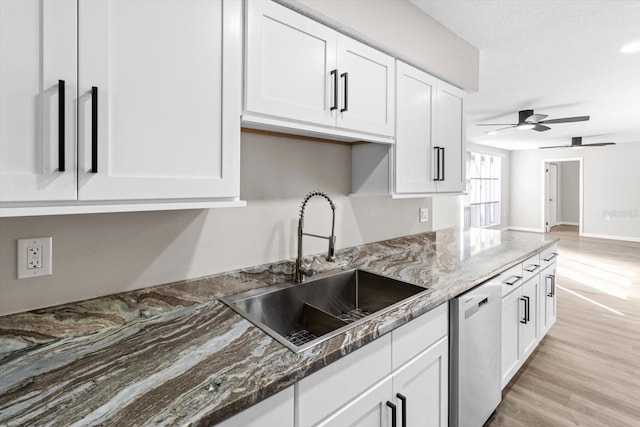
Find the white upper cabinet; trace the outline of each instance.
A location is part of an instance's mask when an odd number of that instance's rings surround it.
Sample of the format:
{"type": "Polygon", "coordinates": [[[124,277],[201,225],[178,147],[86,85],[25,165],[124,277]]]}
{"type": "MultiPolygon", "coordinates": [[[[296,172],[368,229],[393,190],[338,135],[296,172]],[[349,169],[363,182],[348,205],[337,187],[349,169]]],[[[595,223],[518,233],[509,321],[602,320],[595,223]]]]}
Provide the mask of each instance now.
{"type": "Polygon", "coordinates": [[[393,148],[366,145],[354,146],[352,154],[353,170],[352,193],[366,195],[389,195],[397,197],[420,197],[425,194],[438,193],[457,193],[465,191],[465,125],[464,96],[462,91],[418,69],[396,60],[396,139],[393,148]]]}
{"type": "Polygon", "coordinates": [[[436,191],[436,183],[435,176],[432,172],[433,135],[435,106],[435,100],[438,82],[436,78],[398,61],[397,74],[397,125],[395,151],[395,192],[400,193],[430,193],[436,191]]]}
{"type": "Polygon", "coordinates": [[[63,201],[76,199],[76,155],[74,103],[77,86],[77,75],[76,0],[47,1],[33,0],[15,1],[0,1],[0,202],[18,202],[36,200],[63,201]]]}
{"type": "Polygon", "coordinates": [[[440,173],[437,184],[438,192],[461,192],[465,190],[464,143],[465,134],[464,109],[464,100],[462,91],[444,82],[438,82],[435,128],[435,144],[438,148],[439,157],[435,157],[441,163],[436,169],[440,173]]]}
{"type": "Polygon", "coordinates": [[[101,0],[89,1],[2,1],[1,78],[2,101],[1,112],[1,202],[26,202],[31,211],[16,203],[4,204],[0,209],[0,216],[12,216],[17,211],[27,214],[78,213],[136,209],[136,202],[145,204],[144,210],[180,208],[180,203],[200,203],[199,207],[215,206],[215,202],[237,203],[239,192],[242,35],[242,3],[235,1],[209,0],[133,0],[129,1],[101,0]],[[60,79],[65,81],[64,145],[58,139],[60,79]],[[60,171],[58,149],[65,149],[65,172],[60,171]],[[58,200],[66,203],[46,204],[58,200]]]}
{"type": "Polygon", "coordinates": [[[295,134],[313,135],[341,140],[364,140],[376,142],[393,142],[394,126],[394,58],[339,33],[315,21],[271,1],[252,1],[247,3],[245,75],[245,90],[243,126],[295,134]]]}
{"type": "Polygon", "coordinates": [[[382,135],[394,135],[394,59],[364,44],[338,33],[338,76],[339,98],[337,102],[337,126],[341,128],[382,135]]]}
{"type": "Polygon", "coordinates": [[[80,176],[79,197],[83,200],[232,197],[238,195],[238,144],[232,133],[224,128],[239,126],[223,103],[223,33],[223,5],[222,1],[166,0],[104,1],[79,3],[79,116],[80,176]],[[97,87],[97,106],[92,106],[92,87],[97,87]],[[97,124],[93,122],[93,109],[97,108],[97,124]],[[97,125],[97,136],[92,134],[97,125]]]}

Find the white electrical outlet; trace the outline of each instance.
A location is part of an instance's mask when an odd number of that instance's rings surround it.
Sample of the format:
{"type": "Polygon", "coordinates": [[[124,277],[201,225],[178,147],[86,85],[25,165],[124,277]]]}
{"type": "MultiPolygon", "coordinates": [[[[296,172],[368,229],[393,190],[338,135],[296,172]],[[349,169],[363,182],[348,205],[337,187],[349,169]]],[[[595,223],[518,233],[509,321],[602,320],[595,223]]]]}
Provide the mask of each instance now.
{"type": "Polygon", "coordinates": [[[428,208],[420,208],[419,211],[419,222],[427,222],[429,219],[429,214],[428,216],[429,211],[428,208]]]}
{"type": "Polygon", "coordinates": [[[17,269],[17,275],[18,279],[48,275],[52,274],[52,237],[37,238],[18,239],[17,269]]]}

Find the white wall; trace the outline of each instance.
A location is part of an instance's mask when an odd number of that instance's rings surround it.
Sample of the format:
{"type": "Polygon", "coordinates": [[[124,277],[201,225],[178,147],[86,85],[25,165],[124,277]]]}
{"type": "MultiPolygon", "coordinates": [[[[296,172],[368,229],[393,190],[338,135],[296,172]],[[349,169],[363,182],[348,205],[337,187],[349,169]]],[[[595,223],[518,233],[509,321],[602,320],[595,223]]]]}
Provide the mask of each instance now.
{"type": "MultiPolygon", "coordinates": [[[[225,271],[295,257],[297,218],[301,200],[306,193],[314,189],[326,190],[337,203],[336,220],[337,247],[341,248],[431,230],[431,223],[418,223],[419,207],[431,208],[431,199],[392,200],[384,198],[349,198],[351,179],[351,146],[312,142],[243,133],[242,150],[241,199],[249,201],[246,208],[158,212],[79,215],[18,218],[0,218],[0,315],[32,309],[225,271]],[[16,280],[16,238],[53,236],[53,276],[16,280]]],[[[309,202],[305,223],[306,230],[320,234],[330,233],[331,210],[323,199],[317,198],[309,202]]],[[[326,252],[326,241],[305,237],[304,245],[306,254],[326,252]]]]}
{"type": "Polygon", "coordinates": [[[640,169],[637,164],[640,157],[640,142],[597,148],[584,148],[580,150],[560,149],[512,151],[511,156],[511,201],[510,218],[512,227],[539,231],[543,231],[543,161],[566,158],[583,158],[584,187],[583,202],[583,234],[589,236],[614,238],[640,241],[640,169]]]}
{"type": "Polygon", "coordinates": [[[558,217],[561,224],[577,225],[579,222],[579,161],[564,161],[558,163],[558,182],[559,190],[558,194],[559,204],[559,208],[558,217]]]}
{"type": "Polygon", "coordinates": [[[311,16],[319,17],[327,24],[353,37],[372,44],[378,48],[408,63],[424,70],[463,89],[475,92],[479,87],[479,50],[447,29],[407,0],[276,0],[311,16]]]}

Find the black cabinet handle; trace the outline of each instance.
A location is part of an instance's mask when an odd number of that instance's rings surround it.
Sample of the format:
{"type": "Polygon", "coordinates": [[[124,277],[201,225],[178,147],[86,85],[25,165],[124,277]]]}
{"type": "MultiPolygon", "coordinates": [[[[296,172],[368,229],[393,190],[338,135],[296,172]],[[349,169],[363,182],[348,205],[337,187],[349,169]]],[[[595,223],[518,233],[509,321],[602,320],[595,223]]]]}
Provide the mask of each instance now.
{"type": "Polygon", "coordinates": [[[389,401],[387,401],[386,404],[390,409],[391,407],[392,415],[392,427],[396,427],[397,426],[396,419],[397,415],[396,414],[396,405],[389,401]]]}
{"type": "Polygon", "coordinates": [[[553,253],[547,258],[543,258],[543,260],[547,262],[552,260],[556,257],[557,257],[558,254],[557,253],[553,253]]]}
{"type": "Polygon", "coordinates": [[[524,296],[522,297],[526,299],[525,314],[526,322],[524,323],[529,323],[530,319],[530,297],[528,296],[524,296]]]}
{"type": "Polygon", "coordinates": [[[550,279],[551,279],[551,291],[547,293],[547,296],[550,297],[554,297],[555,295],[555,275],[547,275],[546,277],[550,279]]]}
{"type": "Polygon", "coordinates": [[[434,181],[439,181],[440,175],[440,151],[438,146],[434,147],[434,148],[436,155],[436,172],[435,176],[434,181]]]}
{"type": "Polygon", "coordinates": [[[508,284],[506,285],[512,286],[520,280],[522,279],[522,276],[518,276],[516,275],[511,277],[516,279],[512,280],[506,280],[502,283],[508,284]]]}
{"type": "Polygon", "coordinates": [[[444,181],[445,179],[445,149],[446,148],[442,147],[440,149],[442,152],[441,160],[442,164],[440,181],[444,181]]]}
{"type": "Polygon", "coordinates": [[[534,264],[532,264],[524,268],[528,272],[533,272],[539,268],[541,266],[534,264]]]}
{"type": "Polygon", "coordinates": [[[407,400],[406,396],[402,395],[401,393],[397,393],[396,396],[402,403],[402,411],[401,413],[402,427],[407,427],[407,400]]]}
{"type": "Polygon", "coordinates": [[[65,80],[59,80],[58,83],[58,172],[65,172],[65,80]]]}
{"type": "Polygon", "coordinates": [[[340,112],[344,112],[348,111],[348,73],[346,72],[340,75],[341,78],[344,78],[344,106],[340,111],[340,112]]]}
{"type": "Polygon", "coordinates": [[[523,302],[524,302],[524,314],[523,319],[520,320],[520,323],[525,324],[527,324],[527,298],[529,297],[520,297],[519,300],[523,302]]]}
{"type": "Polygon", "coordinates": [[[333,69],[330,74],[333,76],[334,91],[333,89],[333,104],[330,109],[332,111],[338,109],[338,69],[333,69]]]}
{"type": "Polygon", "coordinates": [[[92,156],[91,161],[91,173],[98,173],[98,88],[94,85],[91,90],[92,102],[92,114],[91,137],[92,156]]]}

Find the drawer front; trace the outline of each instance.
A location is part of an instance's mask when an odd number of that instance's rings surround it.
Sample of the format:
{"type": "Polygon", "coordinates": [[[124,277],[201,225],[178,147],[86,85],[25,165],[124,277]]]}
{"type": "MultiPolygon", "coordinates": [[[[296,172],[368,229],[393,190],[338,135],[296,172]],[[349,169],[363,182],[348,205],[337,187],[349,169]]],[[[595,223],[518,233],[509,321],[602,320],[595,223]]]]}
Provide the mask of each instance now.
{"type": "Polygon", "coordinates": [[[331,414],[362,393],[391,372],[391,334],[387,334],[301,380],[296,384],[298,403],[298,426],[303,427],[314,425],[331,414]]]}
{"type": "Polygon", "coordinates": [[[557,244],[554,243],[552,246],[546,249],[541,252],[540,257],[541,268],[544,269],[553,263],[557,261],[558,251],[557,244]]]}
{"type": "Polygon", "coordinates": [[[393,369],[395,370],[442,338],[448,334],[448,303],[444,303],[419,317],[400,327],[392,331],[392,353],[393,369]]]}
{"type": "Polygon", "coordinates": [[[502,297],[507,295],[516,289],[523,284],[523,263],[519,263],[514,266],[499,275],[497,278],[502,284],[502,297]]]}
{"type": "Polygon", "coordinates": [[[541,269],[540,260],[540,255],[536,254],[523,262],[523,281],[525,282],[539,273],[541,269]]]}

